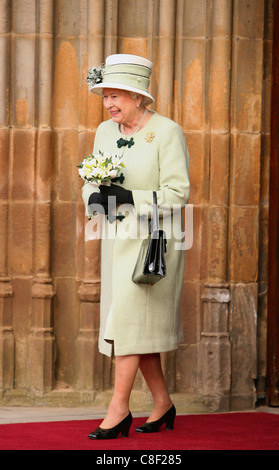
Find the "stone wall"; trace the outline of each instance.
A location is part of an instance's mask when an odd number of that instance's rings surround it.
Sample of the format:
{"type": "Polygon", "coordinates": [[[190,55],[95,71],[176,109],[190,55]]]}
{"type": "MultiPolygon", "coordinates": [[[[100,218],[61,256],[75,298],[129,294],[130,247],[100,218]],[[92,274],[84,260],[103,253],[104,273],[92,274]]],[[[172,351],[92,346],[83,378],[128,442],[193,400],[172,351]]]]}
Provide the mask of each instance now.
{"type": "MultiPolygon", "coordinates": [[[[63,405],[104,403],[113,383],[113,361],[99,354],[97,349],[100,289],[100,242],[91,240],[85,241],[86,220],[76,166],[83,156],[91,152],[96,128],[107,117],[100,98],[88,93],[85,81],[88,66],[99,65],[111,53],[132,53],[145,56],[154,62],[151,91],[156,98],[154,109],[178,122],[184,130],[191,156],[191,200],[194,217],[194,246],[186,252],[186,267],[181,311],[186,342],[176,351],[162,356],[170,390],[180,411],[223,410],[250,408],[256,403],[257,382],[263,385],[266,373],[266,317],[270,90],[272,26],[272,0],[0,0],[0,157],[1,173],[0,196],[1,227],[0,284],[0,395],[2,403],[63,405]]],[[[143,409],[150,400],[145,386],[138,375],[133,395],[134,408],[143,409]]]]}

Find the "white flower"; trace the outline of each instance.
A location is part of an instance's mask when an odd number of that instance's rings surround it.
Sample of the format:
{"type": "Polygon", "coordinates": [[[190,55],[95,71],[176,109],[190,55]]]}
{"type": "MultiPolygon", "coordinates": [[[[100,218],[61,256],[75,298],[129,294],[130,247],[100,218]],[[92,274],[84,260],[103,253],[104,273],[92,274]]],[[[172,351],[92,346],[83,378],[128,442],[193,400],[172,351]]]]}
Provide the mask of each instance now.
{"type": "Polygon", "coordinates": [[[122,161],[122,156],[112,154],[107,152],[103,152],[99,151],[98,154],[91,154],[82,161],[78,166],[79,170],[79,174],[81,178],[88,182],[97,182],[98,184],[105,181],[109,181],[111,178],[115,178],[118,174],[121,169],[125,166],[122,161]]]}
{"type": "Polygon", "coordinates": [[[111,171],[110,169],[109,175],[112,179],[113,178],[117,176],[118,170],[112,169],[111,171]]]}
{"type": "Polygon", "coordinates": [[[97,67],[93,67],[88,69],[88,74],[86,80],[89,90],[90,89],[95,85],[101,83],[103,80],[104,69],[104,65],[102,64],[101,66],[97,67]]]}

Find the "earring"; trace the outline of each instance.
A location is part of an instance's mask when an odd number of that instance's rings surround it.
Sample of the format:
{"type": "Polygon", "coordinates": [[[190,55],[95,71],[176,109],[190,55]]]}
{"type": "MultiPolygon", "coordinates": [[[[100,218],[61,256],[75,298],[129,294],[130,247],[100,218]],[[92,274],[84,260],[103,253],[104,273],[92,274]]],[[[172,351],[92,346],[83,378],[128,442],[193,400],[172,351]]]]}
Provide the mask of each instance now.
{"type": "Polygon", "coordinates": [[[140,106],[138,102],[137,105],[138,108],[140,106]]]}

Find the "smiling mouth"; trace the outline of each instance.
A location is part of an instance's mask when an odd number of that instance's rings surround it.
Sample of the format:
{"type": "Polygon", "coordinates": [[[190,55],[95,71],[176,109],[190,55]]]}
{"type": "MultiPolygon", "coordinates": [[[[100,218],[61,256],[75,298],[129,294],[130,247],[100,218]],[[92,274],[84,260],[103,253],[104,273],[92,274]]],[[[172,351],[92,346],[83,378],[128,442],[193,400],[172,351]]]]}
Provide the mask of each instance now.
{"type": "Polygon", "coordinates": [[[120,112],[120,110],[112,110],[114,111],[110,110],[110,114],[112,117],[118,115],[120,112]]]}

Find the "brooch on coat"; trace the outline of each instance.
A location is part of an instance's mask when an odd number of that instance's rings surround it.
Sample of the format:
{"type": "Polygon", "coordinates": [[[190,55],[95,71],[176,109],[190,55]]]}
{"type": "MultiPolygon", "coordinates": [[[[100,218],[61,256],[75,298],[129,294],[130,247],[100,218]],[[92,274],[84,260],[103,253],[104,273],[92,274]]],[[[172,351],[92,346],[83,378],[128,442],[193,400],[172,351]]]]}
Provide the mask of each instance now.
{"type": "Polygon", "coordinates": [[[129,139],[131,140],[121,138],[117,140],[117,147],[120,148],[123,146],[128,146],[129,149],[132,145],[133,145],[135,144],[133,136],[132,138],[129,139]]]}
{"type": "Polygon", "coordinates": [[[145,139],[147,143],[151,143],[154,139],[155,138],[155,134],[152,130],[152,132],[148,132],[145,137],[145,139]]]}

